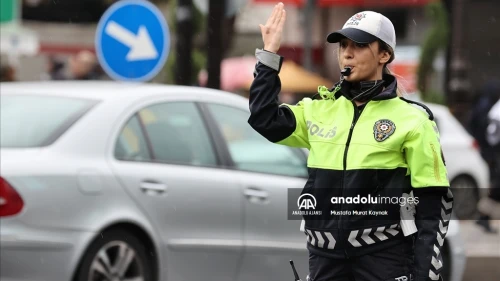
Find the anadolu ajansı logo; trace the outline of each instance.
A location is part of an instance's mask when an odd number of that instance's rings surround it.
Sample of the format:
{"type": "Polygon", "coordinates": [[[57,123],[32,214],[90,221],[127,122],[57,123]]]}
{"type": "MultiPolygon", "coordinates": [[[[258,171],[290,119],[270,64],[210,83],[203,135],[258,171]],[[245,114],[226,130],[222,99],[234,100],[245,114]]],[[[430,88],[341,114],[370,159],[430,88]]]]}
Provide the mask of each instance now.
{"type": "Polygon", "coordinates": [[[311,194],[307,193],[305,193],[300,196],[299,197],[297,201],[297,206],[299,210],[300,211],[293,211],[293,215],[321,215],[322,211],[315,211],[317,204],[316,198],[311,194]]]}
{"type": "Polygon", "coordinates": [[[311,194],[307,193],[305,193],[300,196],[297,201],[297,205],[300,210],[304,210],[315,209],[317,204],[316,198],[311,194]]]}

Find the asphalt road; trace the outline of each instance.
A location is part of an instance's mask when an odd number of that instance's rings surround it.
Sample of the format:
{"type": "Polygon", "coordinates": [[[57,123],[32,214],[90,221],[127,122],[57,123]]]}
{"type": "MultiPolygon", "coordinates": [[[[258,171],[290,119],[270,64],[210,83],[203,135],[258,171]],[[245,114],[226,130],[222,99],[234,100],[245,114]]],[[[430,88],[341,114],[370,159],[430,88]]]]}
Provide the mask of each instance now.
{"type": "Polygon", "coordinates": [[[473,221],[463,221],[461,224],[461,233],[463,240],[464,238],[467,259],[467,263],[464,275],[463,281],[496,281],[500,280],[500,220],[492,223],[499,231],[496,235],[484,233],[480,228],[475,225],[473,221]]]}
{"type": "Polygon", "coordinates": [[[488,257],[486,258],[474,257],[472,258],[468,258],[467,263],[466,270],[464,276],[463,281],[498,281],[500,278],[500,258],[496,258],[488,257]]]}

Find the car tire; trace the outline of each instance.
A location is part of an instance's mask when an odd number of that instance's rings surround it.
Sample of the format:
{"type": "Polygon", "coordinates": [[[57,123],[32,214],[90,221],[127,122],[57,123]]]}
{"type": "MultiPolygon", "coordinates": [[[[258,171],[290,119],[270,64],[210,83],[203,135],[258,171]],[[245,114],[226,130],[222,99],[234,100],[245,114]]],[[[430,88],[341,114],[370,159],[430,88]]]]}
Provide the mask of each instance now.
{"type": "Polygon", "coordinates": [[[451,181],[450,185],[454,200],[453,205],[453,211],[458,219],[474,219],[477,213],[477,205],[479,201],[479,192],[478,187],[476,183],[471,177],[462,175],[455,178],[451,181]]]}
{"type": "Polygon", "coordinates": [[[127,280],[142,277],[142,281],[154,281],[153,278],[151,263],[147,255],[147,250],[144,244],[139,241],[135,236],[124,230],[120,229],[113,229],[104,232],[96,238],[96,240],[90,245],[83,258],[74,280],[79,281],[94,281],[98,280],[115,281],[127,280]]]}

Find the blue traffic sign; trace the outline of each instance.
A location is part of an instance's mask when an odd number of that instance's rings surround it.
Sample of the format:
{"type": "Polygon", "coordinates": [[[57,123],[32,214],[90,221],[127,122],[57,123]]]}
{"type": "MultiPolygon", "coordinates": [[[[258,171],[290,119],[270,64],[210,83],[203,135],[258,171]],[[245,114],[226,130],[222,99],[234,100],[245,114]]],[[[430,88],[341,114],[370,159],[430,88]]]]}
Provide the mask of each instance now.
{"type": "Polygon", "coordinates": [[[170,38],[168,26],[162,14],[156,6],[145,0],[123,0],[117,2],[108,8],[100,20],[97,27],[95,41],[95,46],[98,59],[105,72],[112,78],[116,80],[131,81],[146,81],[151,79],[158,74],[164,65],[167,58],[170,46],[170,38]]]}

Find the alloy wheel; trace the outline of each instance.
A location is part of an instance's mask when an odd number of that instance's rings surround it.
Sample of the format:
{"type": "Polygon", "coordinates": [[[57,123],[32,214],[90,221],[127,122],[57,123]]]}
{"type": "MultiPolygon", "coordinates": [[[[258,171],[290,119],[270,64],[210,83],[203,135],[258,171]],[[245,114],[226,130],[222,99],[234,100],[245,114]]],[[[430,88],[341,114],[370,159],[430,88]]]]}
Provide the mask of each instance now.
{"type": "Polygon", "coordinates": [[[123,241],[111,241],[103,246],[97,253],[92,262],[89,270],[88,281],[145,281],[144,274],[139,257],[136,253],[133,248],[123,241]]]}

